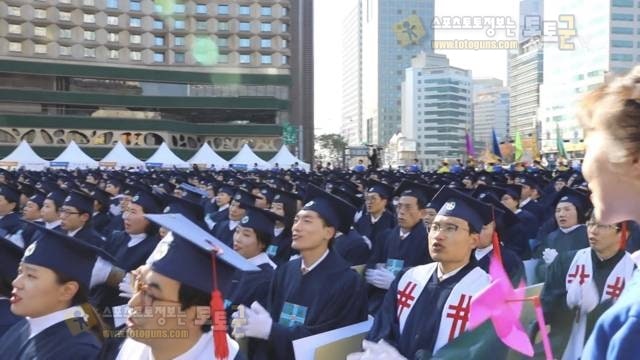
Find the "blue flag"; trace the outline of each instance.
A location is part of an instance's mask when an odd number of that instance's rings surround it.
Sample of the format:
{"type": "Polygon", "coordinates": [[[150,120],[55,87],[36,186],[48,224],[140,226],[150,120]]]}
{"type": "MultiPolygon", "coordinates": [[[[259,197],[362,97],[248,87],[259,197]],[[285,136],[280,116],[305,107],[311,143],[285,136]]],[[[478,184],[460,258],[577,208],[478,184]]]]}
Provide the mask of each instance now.
{"type": "Polygon", "coordinates": [[[502,158],[498,139],[496,134],[495,129],[492,129],[492,142],[493,152],[497,157],[502,158]]]}

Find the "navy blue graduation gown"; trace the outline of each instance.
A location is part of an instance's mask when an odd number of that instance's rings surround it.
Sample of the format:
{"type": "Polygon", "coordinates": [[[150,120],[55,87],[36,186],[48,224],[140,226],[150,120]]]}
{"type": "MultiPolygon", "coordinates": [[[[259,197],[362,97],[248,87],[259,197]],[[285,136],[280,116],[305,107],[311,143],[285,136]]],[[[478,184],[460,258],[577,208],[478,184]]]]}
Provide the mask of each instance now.
{"type": "Polygon", "coordinates": [[[525,234],[524,224],[519,222],[514,224],[505,230],[501,235],[500,239],[506,248],[511,250],[522,260],[526,260],[532,258],[532,253],[530,245],[529,240],[525,234]]]}
{"type": "Polygon", "coordinates": [[[631,221],[628,228],[629,232],[629,236],[626,249],[630,254],[640,249],[640,226],[636,221],[631,221]]]}
{"type": "Polygon", "coordinates": [[[233,236],[235,232],[235,227],[233,230],[229,228],[230,219],[229,221],[228,219],[217,223],[214,227],[211,232],[213,236],[214,236],[228,246],[231,247],[233,246],[233,236]]]}
{"type": "MultiPolygon", "coordinates": [[[[24,242],[24,247],[27,248],[34,240],[33,238],[37,231],[36,227],[29,223],[23,223],[22,226],[22,233],[21,235],[24,242]]],[[[44,226],[46,224],[42,221],[34,221],[36,224],[44,226]]]]}
{"type": "Polygon", "coordinates": [[[397,315],[397,301],[398,283],[405,271],[401,272],[393,282],[384,298],[383,304],[375,315],[374,323],[366,338],[371,341],[377,342],[382,339],[397,349],[401,354],[409,359],[414,359],[418,350],[423,350],[430,355],[435,345],[440,325],[441,315],[447,299],[456,284],[477,265],[473,260],[452,277],[439,282],[437,278],[437,271],[434,271],[431,277],[421,293],[415,301],[413,308],[406,320],[402,335],[400,334],[399,321],[397,315]]]}
{"type": "MultiPolygon", "coordinates": [[[[404,239],[400,240],[400,230],[399,226],[394,227],[383,234],[381,236],[373,247],[372,254],[367,263],[367,268],[375,268],[377,263],[386,263],[390,260],[396,261],[400,268],[408,268],[433,262],[428,252],[428,238],[427,230],[423,222],[419,221],[404,239]]],[[[369,304],[369,313],[374,314],[380,306],[387,291],[370,285],[368,290],[369,304]]]]}
{"type": "Polygon", "coordinates": [[[348,234],[341,234],[334,238],[332,248],[338,254],[345,260],[352,265],[359,265],[366,264],[371,252],[369,245],[361,235],[355,230],[352,228],[348,234]]]}
{"type": "MultiPolygon", "coordinates": [[[[555,249],[558,253],[560,255],[567,252],[571,252],[588,247],[589,247],[587,230],[586,226],[582,225],[566,234],[559,229],[557,229],[549,234],[544,238],[534,254],[534,258],[542,258],[543,251],[547,248],[555,249]]],[[[542,259],[536,266],[536,273],[537,278],[542,279],[547,278],[545,273],[548,267],[542,259]]]]}
{"type": "Polygon", "coordinates": [[[17,233],[22,227],[22,223],[20,220],[20,216],[17,212],[12,212],[3,216],[0,220],[0,229],[4,230],[9,235],[17,233]]]}
{"type": "MultiPolygon", "coordinates": [[[[290,261],[276,269],[270,288],[267,307],[273,319],[273,323],[268,341],[252,340],[250,347],[255,346],[253,359],[294,359],[292,341],[301,338],[361,322],[367,320],[367,306],[365,284],[360,275],[350,269],[350,265],[331,250],[326,258],[315,268],[303,276],[301,272],[301,258],[290,261]],[[288,309],[294,305],[306,308],[306,313],[303,317],[302,324],[296,323],[285,325],[288,321],[281,317],[286,304],[288,309]]],[[[300,317],[305,312],[305,308],[299,308],[297,313],[300,317]]]]}
{"type": "MultiPolygon", "coordinates": [[[[502,262],[505,269],[514,286],[518,286],[521,280],[526,282],[525,275],[524,265],[522,261],[516,253],[503,246],[501,248],[502,262]]],[[[477,261],[477,265],[487,273],[489,273],[490,262],[494,252],[494,250],[492,250],[477,261]]]]}
{"type": "Polygon", "coordinates": [[[59,322],[49,327],[30,339],[30,325],[26,320],[22,320],[15,324],[0,340],[0,358],[14,360],[31,360],[35,359],[42,360],[76,359],[81,360],[96,358],[101,348],[102,344],[89,329],[82,318],[75,318],[59,322]],[[83,325],[70,327],[69,323],[83,325]]]}
{"type": "Polygon", "coordinates": [[[259,302],[262,306],[266,306],[269,287],[275,270],[269,263],[264,263],[257,266],[263,271],[248,271],[248,272],[237,270],[234,273],[230,286],[225,292],[225,306],[229,320],[232,313],[237,310],[238,305],[244,305],[248,307],[255,301],[259,302]]]}
{"type": "Polygon", "coordinates": [[[23,318],[19,317],[13,314],[10,309],[10,303],[9,299],[0,299],[0,340],[10,327],[11,327],[15,324],[23,318]]]}
{"type": "Polygon", "coordinates": [[[535,239],[539,230],[540,222],[537,217],[533,214],[526,210],[521,209],[516,215],[520,221],[524,234],[527,239],[535,239]]]}
{"type": "Polygon", "coordinates": [[[205,215],[206,214],[212,214],[218,211],[218,207],[216,203],[215,198],[203,198],[201,204],[203,207],[205,215]]]}
{"type": "Polygon", "coordinates": [[[369,238],[372,244],[375,243],[379,235],[383,233],[383,232],[396,226],[396,221],[395,217],[392,213],[387,210],[386,209],[376,223],[371,223],[371,217],[366,211],[354,225],[354,227],[360,234],[369,238]]]}
{"type": "Polygon", "coordinates": [[[523,206],[522,209],[525,210],[529,211],[531,213],[536,216],[536,217],[540,222],[544,221],[545,217],[544,214],[544,210],[540,203],[539,204],[537,200],[531,200],[523,206]]]}
{"type": "Polygon", "coordinates": [[[111,218],[106,210],[105,212],[100,212],[92,216],[90,226],[97,232],[103,236],[108,236],[107,227],[111,220],[111,218]]]}
{"type": "Polygon", "coordinates": [[[228,219],[229,211],[229,207],[226,208],[215,212],[210,215],[211,220],[216,223],[218,223],[228,219]]]}
{"type": "Polygon", "coordinates": [[[102,235],[95,231],[90,225],[90,223],[88,223],[73,236],[75,238],[80,240],[85,241],[94,246],[101,248],[105,246],[105,241],[102,235]]]}
{"type": "Polygon", "coordinates": [[[295,254],[297,254],[297,250],[291,249],[292,238],[290,229],[285,228],[279,235],[274,237],[270,244],[267,248],[267,254],[273,262],[277,264],[278,266],[289,261],[290,257],[295,254]]]}
{"type": "Polygon", "coordinates": [[[123,231],[124,229],[124,221],[121,215],[115,215],[111,217],[109,224],[105,227],[104,232],[106,234],[110,234],[115,231],[123,231]]]}

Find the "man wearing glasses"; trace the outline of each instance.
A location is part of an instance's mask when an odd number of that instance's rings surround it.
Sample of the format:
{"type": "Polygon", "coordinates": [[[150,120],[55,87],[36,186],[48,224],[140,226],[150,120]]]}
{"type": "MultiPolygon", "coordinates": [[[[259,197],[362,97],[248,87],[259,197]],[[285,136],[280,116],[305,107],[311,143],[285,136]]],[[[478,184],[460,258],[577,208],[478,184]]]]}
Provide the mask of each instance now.
{"type": "Polygon", "coordinates": [[[104,238],[91,227],[90,222],[93,211],[93,199],[89,194],[76,190],[72,190],[66,198],[60,211],[61,228],[67,235],[87,242],[94,246],[101,248],[104,246],[104,238]]]}
{"type": "Polygon", "coordinates": [[[597,319],[617,300],[625,286],[630,280],[635,266],[629,253],[625,251],[626,235],[622,230],[623,223],[612,225],[599,224],[593,217],[587,223],[589,247],[583,249],[560,254],[551,265],[548,270],[541,299],[545,318],[551,327],[550,333],[555,354],[563,354],[563,359],[579,359],[585,343],[590,334],[597,319]]]}
{"type": "Polygon", "coordinates": [[[449,342],[466,331],[471,299],[479,291],[486,287],[490,282],[488,274],[478,267],[472,253],[479,243],[479,234],[484,226],[490,223],[492,211],[490,206],[455,190],[443,187],[430,203],[439,210],[430,227],[428,238],[428,250],[433,263],[414,267],[400,273],[392,283],[381,307],[375,316],[375,321],[367,337],[369,341],[377,344],[368,343],[365,347],[374,347],[388,355],[388,358],[414,358],[422,351],[422,356],[435,353],[449,342]]]}

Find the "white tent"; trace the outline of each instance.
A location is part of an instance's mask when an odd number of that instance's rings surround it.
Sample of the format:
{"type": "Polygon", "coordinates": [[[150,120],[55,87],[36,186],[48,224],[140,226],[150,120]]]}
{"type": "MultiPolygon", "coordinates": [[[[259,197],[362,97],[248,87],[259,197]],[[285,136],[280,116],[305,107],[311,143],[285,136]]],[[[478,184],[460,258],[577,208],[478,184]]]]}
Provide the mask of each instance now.
{"type": "Polygon", "coordinates": [[[50,166],[61,166],[65,167],[69,169],[84,168],[94,168],[98,167],[98,162],[94,160],[81,150],[79,146],[72,140],[62,153],[56,158],[50,162],[50,166]]]}
{"type": "Polygon", "coordinates": [[[205,141],[201,147],[188,161],[189,164],[204,165],[209,169],[213,164],[216,169],[220,169],[228,167],[228,162],[217,154],[205,141]]]}
{"type": "Polygon", "coordinates": [[[280,168],[285,169],[289,169],[293,164],[297,162],[299,168],[309,172],[310,165],[304,162],[293,155],[288,149],[286,145],[282,145],[282,146],[274,157],[270,161],[269,159],[269,163],[273,168],[277,163],[280,168]]]}
{"type": "Polygon", "coordinates": [[[157,166],[165,168],[173,168],[171,167],[185,168],[189,167],[189,164],[181,159],[171,151],[164,141],[160,147],[156,150],[152,156],[146,160],[146,166],[157,166]]]}
{"type": "Polygon", "coordinates": [[[49,162],[45,160],[36,154],[27,142],[26,140],[22,140],[18,146],[8,155],[0,161],[0,166],[15,166],[15,168],[24,167],[28,170],[41,170],[48,166],[49,162]]]}
{"type": "Polygon", "coordinates": [[[248,169],[253,169],[255,163],[259,169],[270,169],[270,164],[257,156],[251,149],[247,144],[244,144],[240,151],[229,161],[229,166],[244,167],[248,169]]]}
{"type": "Polygon", "coordinates": [[[113,164],[114,168],[127,167],[136,167],[145,166],[144,162],[132,155],[120,141],[118,141],[111,151],[100,161],[101,165],[106,164],[113,164]]]}

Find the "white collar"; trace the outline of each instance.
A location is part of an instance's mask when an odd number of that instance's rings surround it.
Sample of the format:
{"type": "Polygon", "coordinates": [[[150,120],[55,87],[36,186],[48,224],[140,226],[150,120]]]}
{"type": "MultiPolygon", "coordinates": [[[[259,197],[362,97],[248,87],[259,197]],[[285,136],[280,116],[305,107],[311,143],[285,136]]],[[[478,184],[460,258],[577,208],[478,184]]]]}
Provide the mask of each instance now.
{"type": "Polygon", "coordinates": [[[9,300],[9,298],[1,296],[0,295],[0,300],[9,300]]]}
{"type": "Polygon", "coordinates": [[[522,208],[531,201],[531,198],[527,198],[527,199],[521,201],[519,207],[520,208],[522,208]]]}
{"type": "Polygon", "coordinates": [[[239,221],[237,221],[229,220],[229,230],[235,230],[235,229],[239,223],[239,221]]]}
{"type": "Polygon", "coordinates": [[[572,231],[581,226],[582,226],[582,224],[578,224],[569,228],[563,228],[559,227],[559,230],[563,232],[565,234],[567,234],[572,231]]]}
{"type": "Polygon", "coordinates": [[[374,216],[370,214],[371,223],[374,224],[381,218],[384,212],[383,212],[376,218],[374,218],[374,216]]]}
{"type": "Polygon", "coordinates": [[[516,209],[514,213],[517,214],[518,214],[523,211],[521,210],[523,209],[517,208],[519,209],[516,209]]]}
{"type": "Polygon", "coordinates": [[[67,234],[68,236],[73,237],[80,231],[84,228],[82,227],[81,227],[77,229],[72,231],[68,231],[67,234]]]}
{"type": "Polygon", "coordinates": [[[443,271],[441,267],[441,263],[438,263],[437,268],[437,273],[438,281],[441,282],[457,274],[466,264],[460,267],[445,274],[443,274],[443,271]]]}
{"type": "Polygon", "coordinates": [[[475,250],[475,254],[476,260],[480,260],[481,259],[488,254],[493,250],[493,244],[488,244],[490,245],[482,249],[478,248],[475,250]]]}
{"type": "Polygon", "coordinates": [[[315,263],[310,266],[305,266],[303,257],[301,260],[301,270],[305,268],[307,273],[310,272],[316,267],[328,256],[329,252],[328,248],[323,255],[323,256],[318,259],[315,263]]]}
{"type": "Polygon", "coordinates": [[[60,322],[70,319],[78,317],[85,317],[86,315],[81,306],[72,306],[72,307],[54,312],[40,317],[35,318],[25,317],[30,326],[30,334],[29,339],[34,337],[43,331],[52,326],[60,322]]]}
{"type": "Polygon", "coordinates": [[[284,230],[284,227],[279,228],[275,227],[274,228],[274,233],[275,237],[279,236],[284,230]]]}
{"type": "Polygon", "coordinates": [[[411,232],[411,230],[407,232],[403,232],[402,228],[399,229],[400,239],[402,240],[408,236],[411,232]]]}
{"type": "Polygon", "coordinates": [[[137,245],[146,239],[147,235],[146,233],[142,233],[140,234],[129,234],[130,239],[128,243],[127,242],[127,247],[130,248],[137,245]]]}
{"type": "Polygon", "coordinates": [[[276,264],[272,262],[268,255],[264,252],[261,252],[261,253],[251,258],[247,259],[249,262],[257,266],[267,263],[268,264],[274,269],[276,268],[276,264]]]}
{"type": "Polygon", "coordinates": [[[45,222],[45,227],[48,229],[52,229],[60,225],[61,224],[61,220],[56,220],[52,222],[45,222]]]}
{"type": "Polygon", "coordinates": [[[229,204],[226,204],[218,208],[218,211],[222,211],[228,208],[229,208],[229,204]]]}
{"type": "Polygon", "coordinates": [[[97,215],[100,213],[98,211],[94,211],[92,215],[92,217],[97,215]]]}

